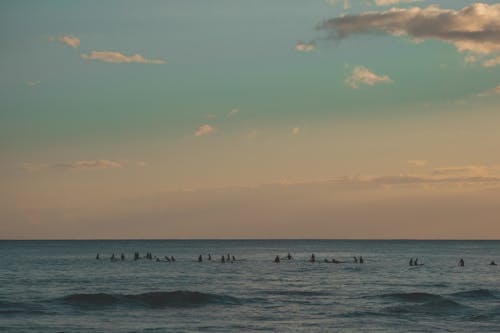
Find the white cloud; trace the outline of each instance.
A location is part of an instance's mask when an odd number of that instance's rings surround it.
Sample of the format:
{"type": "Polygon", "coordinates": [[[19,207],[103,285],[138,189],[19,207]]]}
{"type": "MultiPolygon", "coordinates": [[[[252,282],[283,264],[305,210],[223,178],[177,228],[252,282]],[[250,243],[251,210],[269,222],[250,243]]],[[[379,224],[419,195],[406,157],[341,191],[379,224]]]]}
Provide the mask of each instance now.
{"type": "Polygon", "coordinates": [[[93,60],[111,63],[132,63],[155,64],[165,64],[165,61],[160,59],[147,59],[143,57],[143,56],[139,54],[135,54],[131,56],[127,56],[121,53],[112,51],[92,51],[89,55],[82,53],[81,58],[85,60],[93,60]]]}
{"type": "Polygon", "coordinates": [[[486,60],[481,64],[485,67],[493,67],[499,65],[500,65],[500,56],[497,56],[497,57],[490,59],[486,60]]]}
{"type": "Polygon", "coordinates": [[[354,89],[359,88],[360,84],[364,84],[372,86],[378,83],[392,83],[393,81],[386,75],[382,75],[380,76],[372,72],[366,68],[362,66],[356,66],[353,70],[351,75],[345,79],[347,84],[354,89]]]}
{"type": "Polygon", "coordinates": [[[215,128],[210,125],[206,124],[200,126],[195,130],[194,135],[198,137],[201,136],[210,134],[214,132],[215,130],[215,128]]]}
{"type": "Polygon", "coordinates": [[[408,160],[407,163],[412,166],[417,167],[423,167],[427,165],[428,163],[428,161],[424,160],[408,160]]]}
{"type": "Polygon", "coordinates": [[[393,8],[389,10],[380,12],[367,12],[356,15],[344,15],[325,21],[319,25],[317,29],[332,31],[332,38],[341,39],[357,34],[372,34],[383,33],[396,36],[407,36],[413,39],[435,39],[451,43],[460,51],[468,51],[483,54],[488,54],[500,50],[500,4],[474,3],[459,10],[443,9],[436,6],[430,6],[426,8],[393,8]]]}
{"type": "Polygon", "coordinates": [[[299,127],[296,127],[292,128],[292,134],[294,135],[298,135],[300,133],[300,129],[299,127]]]}
{"type": "Polygon", "coordinates": [[[80,39],[78,37],[67,35],[59,37],[56,38],[50,36],[49,41],[53,42],[57,42],[56,41],[64,44],[73,48],[75,48],[79,47],[80,43],[80,39]]]}
{"type": "Polygon", "coordinates": [[[296,51],[305,52],[310,52],[315,50],[316,46],[314,42],[299,42],[295,45],[295,49],[296,51]]]}
{"type": "Polygon", "coordinates": [[[121,163],[109,160],[85,160],[81,161],[65,163],[58,163],[51,166],[55,168],[80,169],[95,169],[122,168],[123,166],[121,163]]]}
{"type": "Polygon", "coordinates": [[[228,116],[230,117],[235,115],[240,112],[240,109],[238,108],[233,108],[233,109],[229,111],[228,116]]]}

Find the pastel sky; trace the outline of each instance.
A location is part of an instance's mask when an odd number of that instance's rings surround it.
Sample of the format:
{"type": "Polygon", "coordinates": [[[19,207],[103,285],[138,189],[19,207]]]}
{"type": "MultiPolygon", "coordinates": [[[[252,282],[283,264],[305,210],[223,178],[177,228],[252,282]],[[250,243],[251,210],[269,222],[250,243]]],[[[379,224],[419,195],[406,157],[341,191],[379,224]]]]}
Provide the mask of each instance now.
{"type": "Polygon", "coordinates": [[[500,5],[497,1],[433,0],[150,0],[20,1],[0,1],[0,239],[109,238],[375,238],[500,239],[500,5]]]}

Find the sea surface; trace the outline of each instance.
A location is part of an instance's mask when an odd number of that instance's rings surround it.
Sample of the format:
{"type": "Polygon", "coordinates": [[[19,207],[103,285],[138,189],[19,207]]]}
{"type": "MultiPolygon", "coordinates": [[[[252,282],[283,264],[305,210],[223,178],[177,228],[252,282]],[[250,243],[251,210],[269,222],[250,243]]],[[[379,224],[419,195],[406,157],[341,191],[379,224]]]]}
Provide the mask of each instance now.
{"type": "Polygon", "coordinates": [[[500,266],[489,266],[492,259],[500,263],[500,241],[387,241],[295,240],[171,241],[132,241],[0,241],[0,332],[257,332],[500,332],[500,266]],[[175,256],[175,262],[141,259],[134,262],[133,253],[138,251],[142,257],[148,252],[157,257],[175,256]],[[340,264],[308,261],[313,252],[319,262],[327,258],[348,262],[340,264]],[[279,265],[273,262],[276,255],[285,256],[290,251],[293,260],[282,260],[279,265]],[[237,262],[220,263],[221,255],[235,255],[237,262]],[[111,253],[126,255],[125,261],[110,261],[111,253]],[[410,267],[408,260],[417,257],[422,266],[410,267]],[[364,264],[354,263],[353,256],[364,257],[364,264]],[[464,268],[456,265],[460,258],[465,260],[464,268]],[[214,261],[206,261],[210,252],[214,261]],[[204,261],[196,262],[201,253],[204,261]],[[97,252],[101,257],[100,261],[95,259],[97,252]]]}

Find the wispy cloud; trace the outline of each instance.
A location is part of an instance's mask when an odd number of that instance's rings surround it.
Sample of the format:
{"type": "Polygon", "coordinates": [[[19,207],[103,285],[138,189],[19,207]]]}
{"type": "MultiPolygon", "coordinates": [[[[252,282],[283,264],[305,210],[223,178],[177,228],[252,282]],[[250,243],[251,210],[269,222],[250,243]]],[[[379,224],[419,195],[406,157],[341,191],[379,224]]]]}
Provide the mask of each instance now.
{"type": "Polygon", "coordinates": [[[231,117],[239,113],[240,111],[240,109],[238,108],[234,108],[230,110],[227,115],[229,117],[231,117]]]}
{"type": "Polygon", "coordinates": [[[85,60],[93,60],[110,63],[131,63],[154,64],[165,64],[166,62],[160,59],[148,59],[139,54],[135,54],[131,56],[127,56],[119,52],[109,51],[93,51],[89,54],[82,53],[81,58],[85,60]]]}
{"type": "Polygon", "coordinates": [[[482,97],[492,95],[496,95],[500,94],[500,85],[499,85],[494,88],[487,90],[481,93],[477,94],[477,96],[482,97]]]}
{"type": "Polygon", "coordinates": [[[301,52],[310,52],[315,50],[316,48],[316,44],[313,42],[298,42],[295,46],[295,50],[301,52]]]}
{"type": "Polygon", "coordinates": [[[409,3],[420,2],[424,0],[374,0],[374,3],[378,6],[386,6],[395,5],[403,3],[409,3]]]}
{"type": "Polygon", "coordinates": [[[63,35],[65,36],[57,37],[49,37],[49,41],[52,42],[59,42],[64,44],[73,48],[75,48],[79,47],[80,43],[80,39],[77,37],[69,35],[63,35]]]}
{"type": "Polygon", "coordinates": [[[124,164],[120,162],[109,160],[102,159],[100,160],[84,160],[72,162],[54,163],[24,163],[20,165],[20,169],[31,172],[46,169],[111,169],[122,168],[124,164]]]}
{"type": "Polygon", "coordinates": [[[412,166],[417,167],[425,167],[428,163],[428,161],[426,160],[408,160],[407,163],[412,166]]]}
{"type": "Polygon", "coordinates": [[[31,87],[34,86],[38,85],[42,82],[38,80],[34,81],[35,80],[27,80],[29,81],[25,81],[25,83],[26,85],[31,87]]]}
{"type": "Polygon", "coordinates": [[[210,125],[206,124],[200,126],[195,130],[194,135],[198,137],[201,136],[210,134],[214,132],[215,130],[215,128],[210,125]]]}
{"type": "Polygon", "coordinates": [[[353,70],[351,75],[346,78],[346,84],[355,89],[359,88],[360,84],[364,84],[372,86],[379,83],[393,83],[389,76],[385,75],[378,75],[372,72],[366,68],[362,66],[356,66],[353,70]]]}
{"type": "Polygon", "coordinates": [[[483,61],[482,65],[485,67],[493,67],[499,65],[500,65],[500,56],[497,56],[497,57],[483,61]]]}
{"type": "Polygon", "coordinates": [[[109,160],[84,160],[80,161],[65,163],[60,163],[54,164],[51,166],[55,168],[76,169],[95,169],[122,168],[123,166],[121,163],[109,160]]]}
{"type": "Polygon", "coordinates": [[[327,3],[331,5],[335,5],[339,3],[342,3],[344,9],[346,10],[350,8],[350,1],[348,0],[325,0],[326,2],[327,3]]]}
{"type": "Polygon", "coordinates": [[[460,51],[468,51],[476,53],[487,54],[500,50],[500,4],[475,3],[458,10],[444,9],[434,6],[423,8],[414,7],[405,9],[401,8],[393,8],[389,10],[380,12],[367,12],[356,15],[344,15],[322,22],[317,29],[330,31],[333,38],[343,39],[356,34],[378,34],[382,33],[397,36],[407,36],[413,39],[435,39],[451,43],[460,51]]]}

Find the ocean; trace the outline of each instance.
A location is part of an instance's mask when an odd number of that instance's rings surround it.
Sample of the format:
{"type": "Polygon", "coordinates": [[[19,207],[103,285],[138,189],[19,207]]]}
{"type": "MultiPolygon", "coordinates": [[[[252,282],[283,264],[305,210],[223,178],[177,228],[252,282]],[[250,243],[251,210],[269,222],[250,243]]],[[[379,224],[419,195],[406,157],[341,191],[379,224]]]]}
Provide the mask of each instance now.
{"type": "Polygon", "coordinates": [[[500,332],[500,266],[489,266],[492,260],[500,261],[500,241],[364,241],[332,240],[132,240],[128,241],[0,241],[0,332],[290,332],[500,332]],[[144,257],[148,251],[161,258],[174,256],[177,261],[133,260],[134,251],[144,257]],[[221,264],[221,256],[229,254],[238,260],[221,264]],[[417,257],[422,266],[409,266],[409,259],[417,257]],[[119,258],[122,252],[126,260],[110,261],[113,252],[119,258]],[[324,262],[325,258],[346,262],[337,264],[324,262]],[[354,262],[353,256],[365,258],[363,264],[354,262]],[[283,259],[280,264],[273,263],[277,254],[283,259]],[[293,257],[292,261],[282,258],[289,252],[293,257]],[[313,252],[318,262],[309,262],[313,252]],[[462,257],[465,263],[463,268],[457,264],[462,257]],[[214,261],[206,261],[210,252],[214,261]],[[204,262],[196,261],[201,253],[204,262]],[[98,252],[101,259],[95,260],[98,252]]]}

